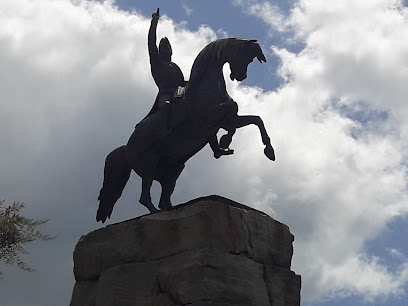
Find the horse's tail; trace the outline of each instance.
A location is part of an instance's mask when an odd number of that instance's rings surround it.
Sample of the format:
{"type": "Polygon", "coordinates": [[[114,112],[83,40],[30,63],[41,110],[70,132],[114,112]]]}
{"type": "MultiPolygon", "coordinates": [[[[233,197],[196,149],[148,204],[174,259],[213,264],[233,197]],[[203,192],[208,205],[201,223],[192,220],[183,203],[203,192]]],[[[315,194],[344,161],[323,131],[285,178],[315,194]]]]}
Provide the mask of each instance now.
{"type": "Polygon", "coordinates": [[[122,146],[109,153],[105,162],[103,186],[98,197],[99,202],[99,206],[96,217],[96,222],[102,221],[103,224],[107,218],[110,218],[113,208],[116,202],[120,197],[126,184],[130,177],[131,169],[126,156],[126,146],[122,146]]]}

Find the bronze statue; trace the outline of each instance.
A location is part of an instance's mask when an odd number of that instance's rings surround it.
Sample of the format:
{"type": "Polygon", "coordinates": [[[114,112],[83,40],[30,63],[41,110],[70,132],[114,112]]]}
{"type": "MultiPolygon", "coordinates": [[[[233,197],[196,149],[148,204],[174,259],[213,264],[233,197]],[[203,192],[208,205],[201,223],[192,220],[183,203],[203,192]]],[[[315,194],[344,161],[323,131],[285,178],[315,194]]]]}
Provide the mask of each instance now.
{"type": "MultiPolygon", "coordinates": [[[[221,137],[219,146],[223,149],[228,149],[236,129],[252,124],[257,125],[260,131],[262,141],[265,146],[264,153],[270,160],[275,160],[274,151],[268,135],[261,118],[257,116],[238,116],[238,104],[228,95],[222,70],[225,63],[229,62],[231,71],[230,78],[242,81],[247,77],[247,68],[255,57],[262,63],[267,61],[257,41],[238,38],[223,38],[215,41],[206,46],[199,54],[194,62],[191,73],[191,77],[185,89],[185,94],[180,97],[174,98],[170,96],[170,103],[165,103],[164,107],[160,107],[161,101],[167,101],[167,92],[160,93],[161,87],[155,79],[159,87],[159,93],[151,112],[136,127],[127,144],[116,149],[107,156],[105,163],[103,187],[98,198],[100,202],[95,220],[104,222],[110,217],[115,203],[119,199],[133,169],[142,179],[142,191],[139,202],[153,212],[158,211],[151,201],[150,190],[153,180],[158,181],[162,187],[159,209],[170,210],[172,206],[170,199],[175,187],[176,181],[184,168],[186,162],[209,142],[213,142],[212,146],[218,146],[216,134],[220,128],[227,130],[227,134],[221,137]]],[[[185,80],[179,69],[178,78],[171,90],[185,80]]],[[[165,59],[171,64],[171,56],[165,59]]],[[[154,77],[155,73],[152,64],[152,72],[154,77]]],[[[152,16],[152,24],[156,17],[152,16]]],[[[163,42],[163,47],[168,43],[163,42]]]]}

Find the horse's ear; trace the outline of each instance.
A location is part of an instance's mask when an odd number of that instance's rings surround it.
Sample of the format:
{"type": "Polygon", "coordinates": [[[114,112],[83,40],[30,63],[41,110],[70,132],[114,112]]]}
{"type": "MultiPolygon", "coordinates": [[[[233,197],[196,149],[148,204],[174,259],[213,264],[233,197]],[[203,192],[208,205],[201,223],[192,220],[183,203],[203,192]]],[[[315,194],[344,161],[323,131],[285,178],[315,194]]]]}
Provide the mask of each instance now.
{"type": "Polygon", "coordinates": [[[267,61],[265,55],[264,55],[262,50],[259,44],[258,43],[254,43],[255,49],[255,55],[259,61],[260,63],[265,62],[267,61]]]}

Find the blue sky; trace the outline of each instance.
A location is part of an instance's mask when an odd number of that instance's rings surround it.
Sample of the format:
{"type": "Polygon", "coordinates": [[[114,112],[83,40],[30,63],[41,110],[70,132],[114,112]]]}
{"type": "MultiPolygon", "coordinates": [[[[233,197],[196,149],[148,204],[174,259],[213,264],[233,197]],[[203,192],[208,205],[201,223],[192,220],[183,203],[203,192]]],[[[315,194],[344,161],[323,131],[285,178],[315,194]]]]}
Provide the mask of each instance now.
{"type": "MultiPolygon", "coordinates": [[[[240,37],[257,39],[261,37],[264,38],[259,42],[264,46],[268,46],[272,44],[285,43],[283,36],[268,25],[247,13],[239,5],[233,5],[231,1],[208,2],[198,1],[158,1],[154,2],[142,1],[135,5],[134,1],[124,0],[114,2],[119,8],[129,10],[135,10],[147,16],[151,15],[151,10],[155,5],[161,9],[161,14],[164,14],[178,23],[185,23],[186,28],[192,31],[196,31],[200,26],[204,24],[209,26],[222,37],[226,35],[229,37],[240,37]]],[[[266,89],[272,89],[278,87],[282,80],[276,73],[276,69],[279,62],[278,58],[270,51],[266,51],[269,60],[268,67],[256,66],[250,66],[249,70],[253,77],[244,81],[244,84],[256,86],[261,86],[266,89]]],[[[283,13],[288,14],[291,6],[288,4],[292,1],[279,1],[279,7],[283,13]]],[[[301,44],[290,45],[289,47],[293,49],[299,49],[301,44]]]]}
{"type": "MultiPolygon", "coordinates": [[[[174,59],[187,77],[196,54],[208,43],[217,38],[235,36],[258,40],[268,60],[267,64],[252,63],[245,82],[226,82],[229,93],[238,102],[241,114],[257,114],[263,118],[277,153],[276,163],[265,160],[258,130],[250,128],[237,132],[231,145],[235,154],[215,161],[208,147],[203,150],[187,164],[173,195],[173,203],[180,203],[209,194],[219,194],[264,211],[289,226],[295,237],[292,269],[302,276],[302,305],[405,305],[408,291],[407,202],[408,113],[406,81],[408,77],[408,11],[405,0],[346,0],[339,2],[303,0],[288,1],[234,0],[135,1],[5,0],[0,3],[0,90],[2,97],[0,104],[0,199],[25,201],[27,216],[52,219],[44,230],[59,237],[54,241],[34,244],[29,247],[30,255],[26,260],[38,271],[29,273],[1,265],[4,275],[0,288],[0,305],[66,305],[73,290],[72,251],[80,236],[102,226],[94,221],[105,156],[113,149],[126,142],[135,124],[143,118],[153,103],[157,90],[150,74],[147,51],[147,33],[152,12],[159,6],[162,15],[158,27],[158,36],[168,36],[173,45],[174,59]]],[[[110,224],[148,212],[137,203],[141,180],[134,174],[115,209],[110,224]]],[[[160,188],[155,184],[152,191],[153,201],[157,204],[160,188]]]]}

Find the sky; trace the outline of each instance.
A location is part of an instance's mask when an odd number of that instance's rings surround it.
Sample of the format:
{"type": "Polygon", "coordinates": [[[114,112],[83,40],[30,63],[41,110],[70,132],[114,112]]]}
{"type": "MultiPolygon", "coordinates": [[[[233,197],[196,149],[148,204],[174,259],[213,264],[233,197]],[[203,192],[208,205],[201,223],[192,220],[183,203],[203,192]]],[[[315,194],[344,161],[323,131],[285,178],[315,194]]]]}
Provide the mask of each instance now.
{"type": "MultiPolygon", "coordinates": [[[[208,146],[189,161],[179,179],[172,199],[174,204],[183,203],[200,196],[218,194],[263,211],[289,226],[295,237],[292,270],[302,276],[302,305],[405,305],[408,289],[408,200],[407,178],[408,156],[408,85],[408,10],[406,2],[397,0],[364,0],[320,1],[316,0],[266,1],[257,0],[97,1],[73,0],[1,0],[0,6],[0,199],[26,202],[25,216],[51,219],[42,231],[59,236],[54,241],[32,243],[26,248],[31,254],[23,258],[37,271],[28,273],[9,266],[0,265],[4,277],[0,282],[0,306],[68,305],[74,285],[72,252],[80,236],[103,226],[95,221],[97,198],[103,179],[103,168],[106,155],[115,148],[126,143],[134,127],[149,111],[158,92],[150,73],[147,49],[147,35],[152,13],[160,6],[161,16],[158,27],[158,37],[168,36],[173,48],[173,58],[188,79],[193,61],[203,47],[218,38],[236,36],[258,40],[268,60],[264,65],[254,61],[250,66],[247,80],[241,83],[227,79],[227,90],[239,106],[239,113],[262,116],[276,152],[275,163],[265,158],[259,133],[254,126],[237,131],[231,146],[235,151],[234,155],[215,160],[208,146]]],[[[139,176],[133,174],[108,223],[113,224],[148,212],[138,203],[141,184],[139,176]]],[[[152,199],[157,206],[160,193],[159,184],[153,184],[152,199]]]]}

